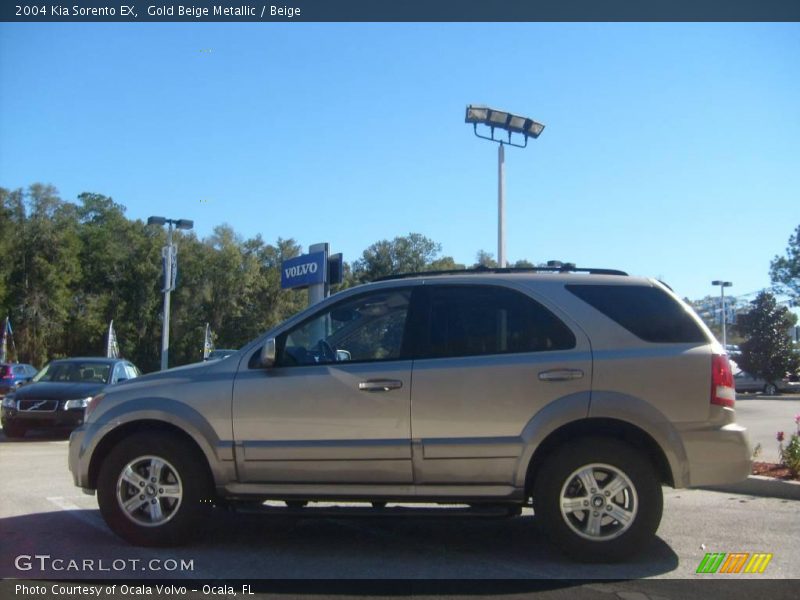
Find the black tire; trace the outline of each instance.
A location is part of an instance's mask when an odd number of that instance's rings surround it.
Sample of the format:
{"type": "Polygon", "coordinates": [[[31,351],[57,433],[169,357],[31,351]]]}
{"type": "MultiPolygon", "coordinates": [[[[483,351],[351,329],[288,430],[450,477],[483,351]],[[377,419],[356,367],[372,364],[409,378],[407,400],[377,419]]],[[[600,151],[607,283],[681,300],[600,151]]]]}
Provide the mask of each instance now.
{"type": "Polygon", "coordinates": [[[767,383],[764,388],[764,394],[767,395],[772,396],[777,395],[779,391],[776,384],[772,383],[767,383]]]}
{"type": "Polygon", "coordinates": [[[551,541],[573,558],[587,562],[617,562],[641,550],[653,539],[661,519],[663,507],[662,489],[653,465],[634,447],[616,440],[604,438],[589,438],[561,447],[548,457],[536,475],[533,492],[535,517],[551,541]],[[597,486],[587,490],[583,482],[597,486]],[[619,486],[623,486],[618,493],[611,495],[619,486]],[[562,512],[562,495],[566,509],[562,512]],[[578,473],[585,475],[583,481],[578,473]],[[604,490],[613,483],[614,487],[604,490]],[[567,505],[572,499],[572,507],[567,505]]]}
{"type": "Polygon", "coordinates": [[[7,421],[2,424],[4,434],[8,438],[22,438],[26,435],[27,428],[22,424],[10,421],[7,421]]]}
{"type": "Polygon", "coordinates": [[[101,466],[97,484],[99,505],[102,516],[112,531],[133,545],[142,546],[173,546],[183,544],[195,538],[202,529],[202,521],[212,505],[212,485],[204,465],[205,460],[196,449],[180,439],[165,433],[138,433],[126,438],[113,447],[101,466]],[[132,467],[128,477],[123,480],[123,474],[128,466],[132,467]],[[130,510],[123,509],[122,503],[127,501],[131,506],[130,510]],[[157,475],[154,483],[151,475],[157,475]]]}

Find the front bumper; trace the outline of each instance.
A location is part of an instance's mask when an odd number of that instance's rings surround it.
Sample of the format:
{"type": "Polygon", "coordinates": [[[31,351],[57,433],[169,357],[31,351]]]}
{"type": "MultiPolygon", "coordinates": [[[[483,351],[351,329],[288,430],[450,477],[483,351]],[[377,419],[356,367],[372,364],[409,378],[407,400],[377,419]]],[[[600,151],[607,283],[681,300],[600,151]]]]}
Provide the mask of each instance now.
{"type": "Polygon", "coordinates": [[[752,466],[750,443],[746,429],[735,423],[731,423],[718,428],[682,432],[682,436],[689,465],[688,487],[729,484],[744,480],[750,475],[752,466]]]}
{"type": "Polygon", "coordinates": [[[80,426],[83,422],[85,409],[76,409],[64,410],[60,408],[50,411],[22,411],[15,408],[2,407],[2,424],[13,423],[23,426],[29,429],[62,428],[74,428],[80,426]]]}
{"type": "Polygon", "coordinates": [[[80,427],[72,432],[69,439],[68,464],[75,485],[85,489],[89,487],[88,461],[84,461],[84,464],[81,464],[82,449],[85,432],[84,427],[80,427]]]}

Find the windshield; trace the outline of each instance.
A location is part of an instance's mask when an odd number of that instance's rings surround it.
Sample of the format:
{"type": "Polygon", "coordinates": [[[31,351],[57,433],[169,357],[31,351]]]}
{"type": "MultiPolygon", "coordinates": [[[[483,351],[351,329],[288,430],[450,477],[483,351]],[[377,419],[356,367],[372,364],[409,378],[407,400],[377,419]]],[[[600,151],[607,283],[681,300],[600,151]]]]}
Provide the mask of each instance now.
{"type": "Polygon", "coordinates": [[[49,364],[33,378],[33,382],[62,382],[85,383],[108,383],[110,379],[111,364],[92,362],[70,361],[68,362],[54,362],[49,364]]]}

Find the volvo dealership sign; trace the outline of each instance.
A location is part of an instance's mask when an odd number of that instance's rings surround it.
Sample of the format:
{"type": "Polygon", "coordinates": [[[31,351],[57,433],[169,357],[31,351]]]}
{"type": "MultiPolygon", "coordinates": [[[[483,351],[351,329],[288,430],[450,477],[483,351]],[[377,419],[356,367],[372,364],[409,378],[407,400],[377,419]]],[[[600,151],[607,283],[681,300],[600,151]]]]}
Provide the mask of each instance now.
{"type": "Polygon", "coordinates": [[[326,277],[326,252],[313,252],[308,254],[300,256],[284,261],[281,268],[281,287],[284,289],[307,287],[312,285],[325,283],[326,277]]]}

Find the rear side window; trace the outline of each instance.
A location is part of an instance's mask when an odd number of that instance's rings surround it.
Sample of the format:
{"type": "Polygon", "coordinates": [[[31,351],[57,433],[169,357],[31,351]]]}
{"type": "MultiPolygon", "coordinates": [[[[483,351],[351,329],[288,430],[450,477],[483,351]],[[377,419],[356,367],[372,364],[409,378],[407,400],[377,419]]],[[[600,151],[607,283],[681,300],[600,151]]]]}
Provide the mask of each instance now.
{"type": "Polygon", "coordinates": [[[574,335],[557,317],[537,302],[521,293],[501,287],[485,286],[432,286],[427,290],[429,301],[427,339],[418,350],[422,356],[432,358],[561,350],[573,348],[576,342],[574,335]]]}
{"type": "Polygon", "coordinates": [[[569,291],[638,337],[648,342],[661,343],[704,343],[708,341],[703,331],[681,305],[665,292],[658,287],[631,286],[584,285],[566,285],[569,291]]]}

